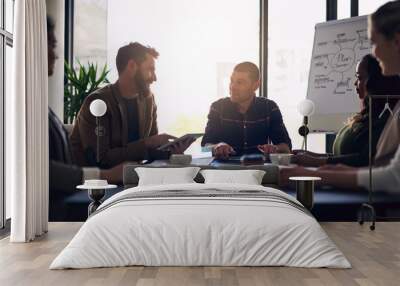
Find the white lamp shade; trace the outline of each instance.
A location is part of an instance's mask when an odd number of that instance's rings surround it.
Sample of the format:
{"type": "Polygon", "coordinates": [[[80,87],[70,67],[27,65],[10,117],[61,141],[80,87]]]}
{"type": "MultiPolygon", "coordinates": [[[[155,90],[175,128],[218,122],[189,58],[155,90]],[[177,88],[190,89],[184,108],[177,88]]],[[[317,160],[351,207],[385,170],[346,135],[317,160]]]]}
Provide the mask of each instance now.
{"type": "Polygon", "coordinates": [[[96,117],[100,117],[104,115],[106,113],[107,109],[106,103],[104,101],[100,99],[95,99],[97,100],[93,100],[90,105],[90,111],[92,115],[96,117]]]}
{"type": "Polygon", "coordinates": [[[314,113],[315,107],[314,102],[308,99],[305,99],[299,103],[297,108],[298,108],[299,113],[304,116],[309,116],[313,114],[314,113]]]}

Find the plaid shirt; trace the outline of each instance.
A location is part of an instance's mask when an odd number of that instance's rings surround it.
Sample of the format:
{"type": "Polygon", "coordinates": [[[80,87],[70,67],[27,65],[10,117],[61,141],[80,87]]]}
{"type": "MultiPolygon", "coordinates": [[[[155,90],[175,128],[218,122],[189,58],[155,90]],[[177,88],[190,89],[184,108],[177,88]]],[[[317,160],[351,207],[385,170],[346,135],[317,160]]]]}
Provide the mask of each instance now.
{"type": "Polygon", "coordinates": [[[208,121],[201,145],[203,146],[208,143],[214,144],[225,142],[234,148],[238,155],[253,153],[259,153],[256,145],[268,144],[271,140],[273,144],[285,143],[291,148],[291,141],[286,128],[283,122],[281,113],[277,104],[273,101],[263,97],[255,97],[253,102],[245,114],[239,112],[236,104],[231,102],[230,98],[224,98],[212,103],[208,117],[208,121]]]}

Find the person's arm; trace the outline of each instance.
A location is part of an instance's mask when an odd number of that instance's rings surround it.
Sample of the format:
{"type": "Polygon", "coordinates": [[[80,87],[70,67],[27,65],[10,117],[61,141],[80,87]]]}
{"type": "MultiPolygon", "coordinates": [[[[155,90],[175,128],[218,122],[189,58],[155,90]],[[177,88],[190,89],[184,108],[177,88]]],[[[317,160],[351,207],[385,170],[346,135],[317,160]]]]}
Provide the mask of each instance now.
{"type": "Polygon", "coordinates": [[[294,155],[300,154],[309,155],[315,157],[321,157],[325,158],[329,156],[329,154],[325,153],[317,153],[313,152],[300,149],[296,149],[292,150],[292,152],[294,155]]]}
{"type": "Polygon", "coordinates": [[[49,160],[49,189],[58,192],[71,193],[75,191],[76,186],[81,184],[83,180],[83,173],[82,168],[74,165],[67,164],[53,160],[49,160]]]}
{"type": "Polygon", "coordinates": [[[292,144],[287,130],[284,124],[282,116],[278,106],[275,102],[272,101],[268,104],[272,104],[270,119],[270,138],[273,144],[278,147],[278,152],[285,153],[289,153],[292,148],[292,144]]]}
{"type": "Polygon", "coordinates": [[[209,146],[213,144],[217,144],[220,143],[221,139],[219,135],[221,131],[221,115],[218,109],[218,105],[216,101],[211,105],[210,110],[208,116],[208,121],[206,126],[205,133],[202,139],[201,146],[205,146],[205,145],[209,146]]]}
{"type": "Polygon", "coordinates": [[[363,167],[368,165],[368,154],[356,153],[351,153],[353,154],[339,155],[334,155],[327,157],[327,159],[326,163],[329,164],[342,164],[355,167],[363,167]]]}
{"type": "Polygon", "coordinates": [[[121,182],[117,179],[122,177],[122,169],[120,170],[119,178],[117,173],[118,173],[119,169],[115,168],[107,170],[102,170],[96,167],[81,167],[74,165],[70,164],[66,164],[62,162],[54,160],[49,160],[49,188],[57,192],[73,193],[78,185],[83,184],[85,180],[103,178],[109,180],[109,182],[121,182]]]}
{"type": "MultiPolygon", "coordinates": [[[[400,146],[399,146],[393,158],[387,166],[374,168],[372,170],[372,186],[374,190],[383,190],[393,192],[400,192],[400,146]]],[[[359,186],[369,189],[369,168],[361,169],[357,172],[357,181],[359,186]]]]}
{"type": "Polygon", "coordinates": [[[311,167],[318,167],[327,164],[328,157],[326,155],[325,157],[321,156],[313,156],[306,153],[297,153],[297,155],[294,155],[291,160],[293,164],[294,163],[302,166],[311,167]]]}
{"type": "MultiPolygon", "coordinates": [[[[315,171],[302,168],[282,169],[280,173],[280,179],[282,184],[287,183],[290,176],[317,176],[322,178],[322,183],[342,188],[355,188],[360,187],[369,189],[369,168],[355,168],[347,167],[344,169],[333,168],[330,170],[319,170],[315,171]]],[[[383,190],[393,192],[400,192],[400,148],[399,146],[394,157],[391,161],[390,164],[384,167],[372,168],[372,186],[374,190],[383,190]]]]}
{"type": "MultiPolygon", "coordinates": [[[[104,129],[104,135],[99,137],[99,151],[100,166],[107,167],[111,167],[119,164],[125,161],[140,161],[147,157],[147,147],[144,139],[129,143],[124,147],[111,148],[110,143],[111,139],[110,134],[112,133],[111,126],[111,119],[107,111],[106,114],[99,119],[100,123],[104,129]]],[[[94,96],[86,98],[83,104],[76,120],[78,127],[83,150],[86,155],[92,154],[92,160],[96,158],[97,150],[97,137],[95,132],[96,126],[96,119],[90,112],[89,107],[91,102],[97,98],[94,96]]]]}
{"type": "Polygon", "coordinates": [[[322,180],[317,184],[324,184],[334,186],[341,188],[358,188],[357,174],[358,168],[349,168],[345,170],[313,170],[307,169],[300,167],[294,168],[285,168],[280,170],[280,185],[287,185],[289,182],[289,177],[296,176],[307,176],[320,177],[322,180]]]}
{"type": "Polygon", "coordinates": [[[124,163],[122,163],[110,169],[103,169],[99,170],[99,178],[102,179],[107,180],[108,183],[118,184],[122,184],[123,182],[123,173],[124,163]]]}
{"type": "Polygon", "coordinates": [[[323,183],[328,185],[335,186],[341,188],[357,188],[359,187],[357,183],[357,169],[353,170],[345,171],[316,171],[316,176],[321,177],[323,183]]]}

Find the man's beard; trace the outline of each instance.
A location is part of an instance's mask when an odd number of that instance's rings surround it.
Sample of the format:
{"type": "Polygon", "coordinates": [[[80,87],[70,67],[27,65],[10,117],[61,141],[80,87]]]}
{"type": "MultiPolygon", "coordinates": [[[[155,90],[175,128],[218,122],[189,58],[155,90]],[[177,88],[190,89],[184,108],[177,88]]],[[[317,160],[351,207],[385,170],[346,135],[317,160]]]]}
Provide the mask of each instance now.
{"type": "Polygon", "coordinates": [[[140,72],[139,72],[135,75],[134,79],[139,93],[145,95],[145,96],[149,94],[150,92],[150,86],[145,80],[140,72]]]}

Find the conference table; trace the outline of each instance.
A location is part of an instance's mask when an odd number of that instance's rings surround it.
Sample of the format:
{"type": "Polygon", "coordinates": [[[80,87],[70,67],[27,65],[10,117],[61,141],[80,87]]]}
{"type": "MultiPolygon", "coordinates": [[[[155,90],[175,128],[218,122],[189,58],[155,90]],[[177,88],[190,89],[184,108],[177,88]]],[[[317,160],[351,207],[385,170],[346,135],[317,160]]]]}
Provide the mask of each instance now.
{"type": "MultiPolygon", "coordinates": [[[[364,203],[368,201],[368,191],[357,189],[343,189],[335,187],[323,185],[316,185],[314,192],[314,205],[310,212],[320,221],[357,221],[358,213],[360,206],[364,203]]],[[[400,194],[387,193],[380,191],[373,192],[373,200],[376,212],[379,217],[400,217],[400,194]]],[[[222,168],[232,166],[243,166],[240,161],[240,156],[234,156],[228,160],[217,160],[210,156],[200,156],[193,158],[191,165],[196,165],[203,166],[207,165],[217,168],[222,168]]],[[[295,184],[293,183],[288,186],[283,187],[277,186],[275,187],[292,196],[296,197],[296,193],[295,184]]],[[[169,166],[169,161],[154,161],[148,165],[157,166],[169,166]]],[[[279,168],[289,168],[296,167],[296,164],[291,164],[288,166],[279,166],[279,168]]],[[[271,165],[270,161],[268,160],[262,165],[271,165]]],[[[261,164],[251,164],[254,166],[261,164]]]]}
{"type": "MultiPolygon", "coordinates": [[[[311,211],[318,221],[356,221],[358,212],[361,204],[368,201],[368,193],[365,191],[345,189],[340,189],[328,186],[316,186],[314,193],[314,205],[311,211]]],[[[90,202],[86,192],[82,191],[74,194],[65,199],[63,203],[64,215],[63,220],[74,221],[84,221],[87,217],[87,208],[90,202]]],[[[373,199],[375,208],[378,216],[383,217],[387,217],[400,216],[400,194],[390,194],[383,192],[374,192],[373,199]]],[[[204,156],[193,158],[191,165],[207,166],[211,166],[218,169],[229,166],[235,166],[240,169],[241,164],[239,158],[235,157],[230,160],[223,160],[225,161],[216,160],[211,157],[204,156]]],[[[294,184],[287,187],[283,187],[273,186],[292,196],[296,197],[296,192],[294,184]]],[[[150,166],[165,167],[170,166],[169,161],[154,161],[145,165],[150,166]]],[[[127,187],[121,186],[116,189],[111,190],[106,193],[105,199],[125,189],[127,187]]],[[[294,167],[295,165],[285,166],[285,168],[294,167]]],[[[264,165],[271,165],[267,161],[264,165]]]]}

